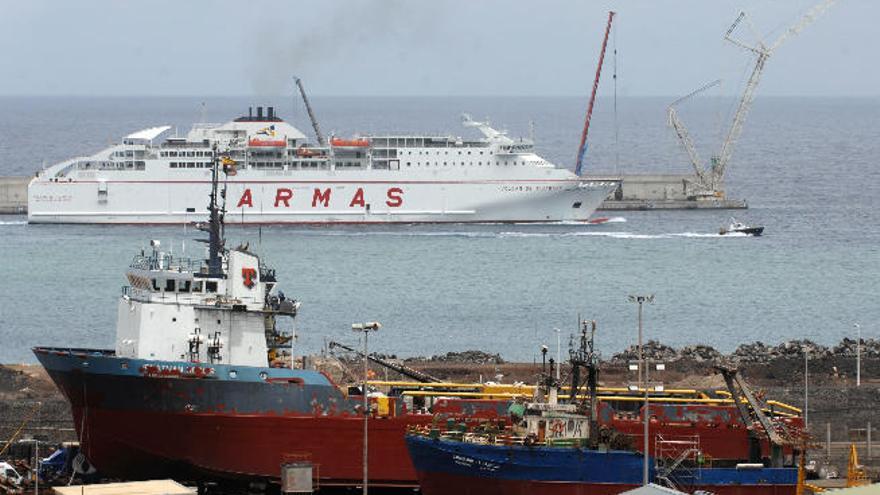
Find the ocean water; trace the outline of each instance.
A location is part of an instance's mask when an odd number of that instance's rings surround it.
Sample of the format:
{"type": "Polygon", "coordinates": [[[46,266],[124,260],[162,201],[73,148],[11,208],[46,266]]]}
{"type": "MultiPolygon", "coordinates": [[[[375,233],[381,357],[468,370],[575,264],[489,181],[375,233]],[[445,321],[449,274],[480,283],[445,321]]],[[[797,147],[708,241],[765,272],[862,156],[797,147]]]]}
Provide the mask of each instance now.
{"type": "MultiPolygon", "coordinates": [[[[542,343],[554,346],[558,327],[567,339],[579,316],[599,320],[598,344],[607,355],[635,342],[637,309],[626,298],[631,293],[654,293],[657,301],[645,309],[645,336],[674,345],[704,343],[728,352],[743,342],[809,338],[828,345],[853,334],[853,322],[861,323],[863,337],[880,338],[880,225],[876,213],[880,200],[880,99],[764,98],[758,96],[726,178],[729,196],[748,199],[751,208],[737,217],[767,226],[764,238],[716,235],[731,213],[722,211],[662,211],[612,212],[613,221],[603,225],[491,225],[229,228],[229,244],[248,239],[278,272],[283,292],[304,302],[297,323],[300,353],[317,352],[330,338],[355,343],[350,323],[377,319],[385,326],[370,342],[373,350],[405,356],[426,355],[481,348],[517,360],[534,360],[542,343]]],[[[30,346],[112,347],[117,299],[130,258],[153,238],[193,257],[204,253],[191,227],[166,227],[26,225],[22,217],[0,216],[0,362],[33,362],[30,346]]],[[[139,128],[170,123],[184,133],[193,121],[222,121],[246,112],[249,105],[271,105],[310,135],[301,105],[289,98],[271,101],[242,98],[5,98],[0,98],[0,175],[29,175],[46,163],[93,152],[139,128]]],[[[394,131],[466,133],[457,120],[466,111],[520,136],[534,131],[538,153],[556,163],[572,164],[583,118],[584,98],[314,98],[313,104],[327,134],[394,131]]],[[[611,99],[600,99],[593,119],[587,165],[590,173],[619,172],[685,173],[690,167],[665,122],[665,98],[620,98],[616,118],[611,99]]],[[[681,110],[704,157],[717,147],[733,102],[703,98],[681,110]]]]}

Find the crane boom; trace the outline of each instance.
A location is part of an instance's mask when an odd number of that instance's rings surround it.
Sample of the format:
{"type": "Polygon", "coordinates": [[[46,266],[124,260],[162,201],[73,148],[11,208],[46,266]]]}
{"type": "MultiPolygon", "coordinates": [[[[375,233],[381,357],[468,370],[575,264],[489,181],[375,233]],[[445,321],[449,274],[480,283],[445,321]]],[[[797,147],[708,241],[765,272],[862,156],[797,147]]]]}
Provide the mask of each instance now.
{"type": "Polygon", "coordinates": [[[717,79],[672,102],[667,109],[668,124],[673,128],[683,148],[688,155],[697,176],[701,184],[707,184],[706,175],[702,161],[698,153],[691,137],[684,124],[679,118],[675,107],[679,104],[707,90],[720,84],[722,81],[717,79]]]}
{"type": "Polygon", "coordinates": [[[300,78],[294,77],[295,82],[299,90],[309,117],[319,145],[326,146],[326,141],[321,131],[317,120],[314,114],[300,78]]]}
{"type": "Polygon", "coordinates": [[[764,43],[759,41],[756,45],[751,46],[733,37],[733,33],[746,15],[741,12],[724,36],[726,40],[740,47],[753,52],[756,56],[755,65],[747,82],[733,121],[718,156],[712,159],[712,187],[717,188],[720,184],[736,143],[740,136],[766,62],[774,51],[783,43],[800,32],[813,22],[837,0],[825,0],[807,11],[798,22],[790,27],[768,48],[764,43]]]}
{"type": "Polygon", "coordinates": [[[601,48],[600,55],[585,119],[585,123],[582,133],[576,161],[575,174],[580,176],[582,171],[583,159],[586,149],[587,138],[599,82],[608,40],[613,18],[617,14],[610,10],[609,13],[606,28],[601,48]]]}

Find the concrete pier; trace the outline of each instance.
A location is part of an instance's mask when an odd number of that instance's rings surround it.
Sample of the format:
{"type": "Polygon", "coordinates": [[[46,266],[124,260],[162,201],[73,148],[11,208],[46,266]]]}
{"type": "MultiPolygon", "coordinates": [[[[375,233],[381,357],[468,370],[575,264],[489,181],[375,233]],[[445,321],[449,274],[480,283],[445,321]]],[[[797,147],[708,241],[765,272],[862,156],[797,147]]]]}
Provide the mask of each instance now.
{"type": "Polygon", "coordinates": [[[619,181],[620,185],[604,203],[599,209],[609,211],[664,209],[744,209],[748,207],[746,200],[731,199],[723,197],[708,196],[702,195],[696,185],[696,178],[690,175],[662,174],[623,175],[615,177],[602,177],[602,179],[611,179],[619,181]]]}
{"type": "Polygon", "coordinates": [[[31,177],[0,177],[0,214],[22,214],[26,213],[27,207],[27,187],[31,177]]]}

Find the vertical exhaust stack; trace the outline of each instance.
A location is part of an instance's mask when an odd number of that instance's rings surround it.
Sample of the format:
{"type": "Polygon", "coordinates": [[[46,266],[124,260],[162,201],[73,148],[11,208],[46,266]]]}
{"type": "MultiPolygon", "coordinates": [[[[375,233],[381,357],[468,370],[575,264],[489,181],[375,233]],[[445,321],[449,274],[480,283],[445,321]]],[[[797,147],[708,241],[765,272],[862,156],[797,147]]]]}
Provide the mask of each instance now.
{"type": "Polygon", "coordinates": [[[263,108],[262,106],[258,106],[257,109],[257,120],[263,120],[263,108]]]}
{"type": "Polygon", "coordinates": [[[270,121],[274,120],[274,107],[270,106],[268,107],[267,108],[267,120],[271,120],[270,121]]]}

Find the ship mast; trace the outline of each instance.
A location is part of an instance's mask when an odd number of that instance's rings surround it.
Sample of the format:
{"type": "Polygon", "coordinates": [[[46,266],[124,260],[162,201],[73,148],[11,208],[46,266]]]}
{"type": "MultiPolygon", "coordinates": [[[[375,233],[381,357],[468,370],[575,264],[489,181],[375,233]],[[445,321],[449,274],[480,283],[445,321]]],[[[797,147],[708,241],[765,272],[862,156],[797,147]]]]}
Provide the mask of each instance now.
{"type": "Polygon", "coordinates": [[[220,157],[216,143],[213,148],[212,173],[210,199],[208,207],[209,213],[209,223],[206,229],[209,235],[208,243],[209,247],[208,269],[209,275],[218,277],[222,276],[222,255],[225,243],[224,234],[224,219],[226,207],[226,181],[222,190],[219,187],[220,164],[223,164],[223,172],[227,175],[234,175],[234,170],[235,161],[225,156],[220,157]],[[223,199],[222,206],[218,200],[218,193],[223,199]]]}

